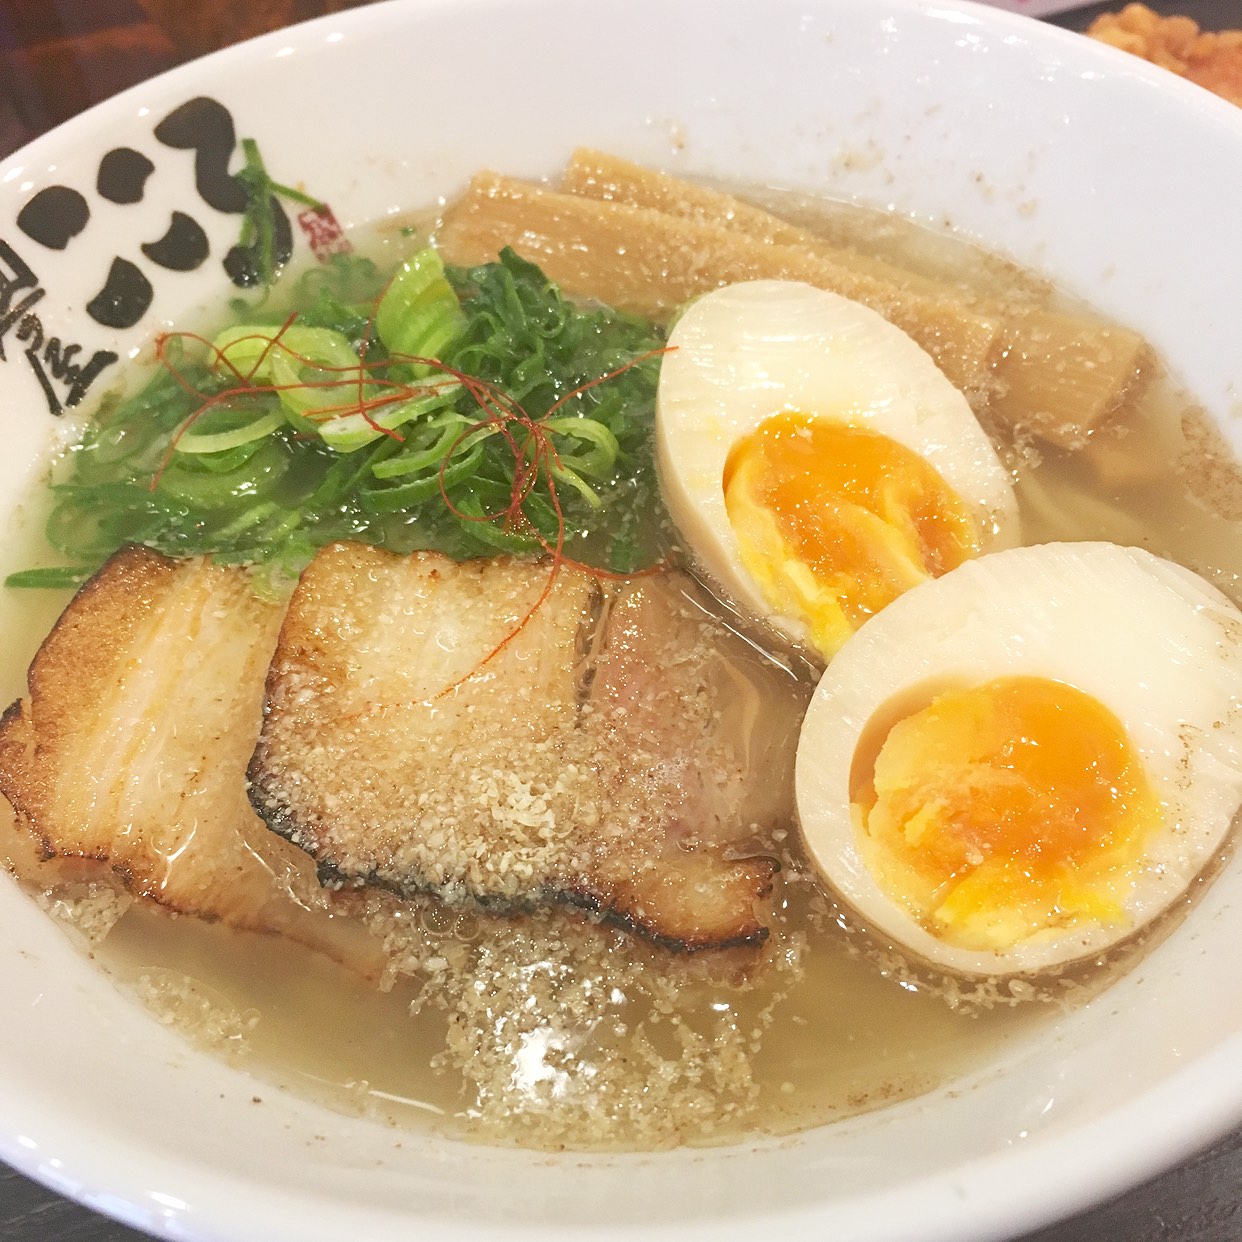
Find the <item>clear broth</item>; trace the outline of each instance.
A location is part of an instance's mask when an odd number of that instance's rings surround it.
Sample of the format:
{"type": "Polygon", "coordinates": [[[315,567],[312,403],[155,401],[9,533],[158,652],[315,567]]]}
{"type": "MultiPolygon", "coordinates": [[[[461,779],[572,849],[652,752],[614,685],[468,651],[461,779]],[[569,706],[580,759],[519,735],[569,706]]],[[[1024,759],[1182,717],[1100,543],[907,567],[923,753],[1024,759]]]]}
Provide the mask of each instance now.
{"type": "MultiPolygon", "coordinates": [[[[273,1085],[402,1125],[432,1126],[455,1137],[544,1148],[621,1149],[720,1143],[811,1127],[929,1090],[989,1063],[1006,1042],[1025,1037],[1061,1005],[1078,1003],[1107,982],[1132,953],[1048,981],[966,984],[912,966],[852,924],[806,875],[792,834],[783,842],[784,878],[768,964],[748,983],[734,963],[678,960],[630,938],[558,911],[512,920],[446,910],[431,900],[402,903],[376,896],[367,918],[389,942],[391,967],[379,985],[293,943],[165,915],[135,902],[121,913],[112,894],[42,899],[86,936],[93,956],[161,1018],[273,1085]]],[[[1157,375],[1137,402],[1076,451],[1052,449],[1012,428],[997,445],[1014,472],[1026,540],[1101,539],[1143,546],[1203,573],[1236,600],[1242,597],[1242,488],[1208,421],[1165,375],[1157,375]]],[[[1067,305],[1038,280],[989,255],[886,216],[783,197],[777,209],[837,241],[1023,304],[1067,305]]],[[[9,697],[20,693],[24,666],[65,600],[46,593],[10,592],[0,622],[9,697]]],[[[799,709],[810,688],[789,678],[778,692],[790,764],[799,709]]],[[[412,245],[408,230],[389,228],[375,243],[381,264],[412,245]]],[[[16,563],[31,565],[30,548],[9,545],[16,563]]]]}

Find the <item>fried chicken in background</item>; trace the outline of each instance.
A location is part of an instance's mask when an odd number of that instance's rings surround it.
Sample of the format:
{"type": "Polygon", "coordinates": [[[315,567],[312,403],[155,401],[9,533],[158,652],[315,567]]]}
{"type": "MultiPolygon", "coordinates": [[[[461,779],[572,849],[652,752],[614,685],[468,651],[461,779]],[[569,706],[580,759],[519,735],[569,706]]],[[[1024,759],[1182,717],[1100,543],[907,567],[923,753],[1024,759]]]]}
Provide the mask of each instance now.
{"type": "Polygon", "coordinates": [[[1182,16],[1162,17],[1141,3],[1131,3],[1117,14],[1102,14],[1086,31],[1090,36],[1131,53],[1178,74],[1238,105],[1242,105],[1242,30],[1203,32],[1192,19],[1182,16]]]}

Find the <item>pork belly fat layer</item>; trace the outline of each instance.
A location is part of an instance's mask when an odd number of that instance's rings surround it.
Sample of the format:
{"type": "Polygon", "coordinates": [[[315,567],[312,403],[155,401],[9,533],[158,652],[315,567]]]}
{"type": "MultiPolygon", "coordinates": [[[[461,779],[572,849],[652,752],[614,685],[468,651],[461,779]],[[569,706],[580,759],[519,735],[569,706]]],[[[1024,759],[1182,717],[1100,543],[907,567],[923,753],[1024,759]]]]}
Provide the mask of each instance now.
{"type": "Polygon", "coordinates": [[[340,544],[320,551],[293,595],[269,674],[262,732],[249,769],[252,804],[269,825],[312,854],[328,884],[375,884],[406,895],[426,891],[496,907],[525,908],[555,900],[585,909],[682,951],[761,943],[768,933],[757,907],[771,890],[776,865],[767,857],[733,857],[753,849],[753,825],[740,813],[746,755],[720,729],[735,682],[729,656],[741,642],[684,597],[689,583],[674,573],[617,584],[571,568],[505,558],[457,564],[432,552],[403,557],[362,545],[340,544]]]}
{"type": "Polygon", "coordinates": [[[283,932],[368,971],[378,965],[376,953],[329,922],[324,899],[303,856],[268,832],[248,805],[243,774],[258,733],[264,678],[283,610],[256,597],[243,570],[214,567],[204,560],[173,560],[141,547],[119,551],[74,598],[38,652],[28,673],[29,695],[10,706],[0,724],[0,791],[13,807],[16,832],[35,848],[7,850],[10,864],[28,884],[50,888],[61,882],[105,881],[169,909],[252,930],[283,932]]]}

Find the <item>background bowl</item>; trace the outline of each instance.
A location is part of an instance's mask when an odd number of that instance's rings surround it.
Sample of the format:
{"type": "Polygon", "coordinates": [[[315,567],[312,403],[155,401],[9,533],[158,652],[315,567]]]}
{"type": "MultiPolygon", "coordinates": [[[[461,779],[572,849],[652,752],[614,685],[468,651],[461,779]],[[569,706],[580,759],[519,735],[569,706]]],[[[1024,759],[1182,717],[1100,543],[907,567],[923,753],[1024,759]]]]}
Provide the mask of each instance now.
{"type": "MultiPolygon", "coordinates": [[[[182,323],[229,291],[216,258],[191,272],[154,272],[151,305],[127,328],[106,328],[87,312],[117,258],[134,260],[180,209],[202,224],[214,257],[236,240],[237,218],[207,205],[195,182],[193,153],[157,141],[159,122],[187,101],[209,96],[260,146],[274,175],[324,194],[347,230],[453,193],[480,166],[533,176],[552,173],[576,144],[590,144],[677,172],[797,189],[882,208],[975,238],[1146,334],[1239,447],[1241,281],[1242,115],[1203,93],[1088,41],[969,4],[863,0],[405,0],[310,24],[216,55],[125,93],[0,164],[0,394],[8,439],[0,470],[0,509],[8,531],[21,521],[21,499],[67,420],[48,411],[69,399],[75,376],[33,364],[26,350],[57,337],[78,367],[115,353],[84,386],[86,406],[160,327],[182,323]],[[146,154],[154,166],[140,204],[111,203],[97,191],[101,158],[121,146],[146,154]],[[33,239],[17,218],[35,195],[53,184],[80,194],[87,219],[69,195],[61,249],[33,239]]],[[[1234,959],[1242,934],[1242,868],[1232,865],[1173,936],[1097,1000],[1009,1045],[1003,1055],[936,1093],[798,1137],[720,1150],[606,1157],[552,1156],[473,1148],[338,1115],[272,1090],[190,1048],[111,985],[11,883],[0,885],[0,967],[8,989],[0,1049],[0,1156],[97,1208],[169,1237],[312,1242],[352,1235],[380,1242],[447,1225],[459,1239],[565,1236],[751,1238],[757,1229],[799,1237],[969,1242],[1031,1228],[1168,1165],[1242,1119],[1242,998],[1234,959]]]]}

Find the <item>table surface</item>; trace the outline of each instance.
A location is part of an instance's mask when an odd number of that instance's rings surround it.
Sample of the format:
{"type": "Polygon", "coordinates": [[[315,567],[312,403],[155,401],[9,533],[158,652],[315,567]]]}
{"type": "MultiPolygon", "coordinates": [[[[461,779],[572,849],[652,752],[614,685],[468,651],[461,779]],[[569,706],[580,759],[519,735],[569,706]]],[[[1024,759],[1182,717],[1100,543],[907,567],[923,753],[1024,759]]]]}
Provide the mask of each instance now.
{"type": "MultiPolygon", "coordinates": [[[[211,0],[0,0],[0,158],[86,107],[130,85],[217,46],[320,13],[353,7],[363,0],[248,0],[245,5],[211,0]]],[[[1211,1149],[1109,1203],[1020,1239],[1032,1242],[1242,1242],[1242,1132],[1241,1128],[1211,1149]]],[[[144,1235],[91,1212],[0,1164],[0,1237],[6,1242],[135,1242],[144,1235]]],[[[1147,0],[1154,10],[1188,14],[1208,30],[1242,26],[1242,0],[1147,0]]],[[[1120,3],[1091,5],[1052,20],[1068,29],[1083,30],[1097,14],[1121,7],[1120,3]]]]}

